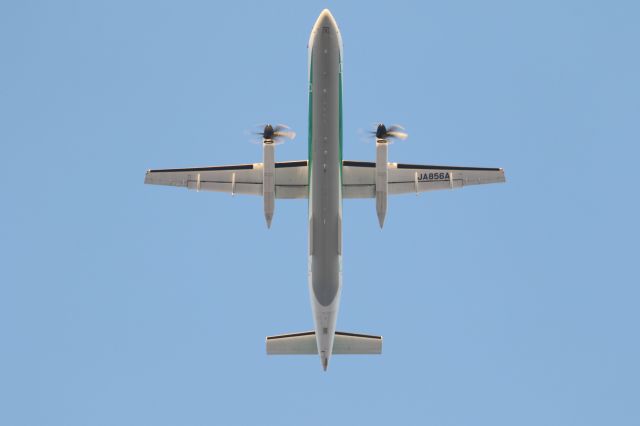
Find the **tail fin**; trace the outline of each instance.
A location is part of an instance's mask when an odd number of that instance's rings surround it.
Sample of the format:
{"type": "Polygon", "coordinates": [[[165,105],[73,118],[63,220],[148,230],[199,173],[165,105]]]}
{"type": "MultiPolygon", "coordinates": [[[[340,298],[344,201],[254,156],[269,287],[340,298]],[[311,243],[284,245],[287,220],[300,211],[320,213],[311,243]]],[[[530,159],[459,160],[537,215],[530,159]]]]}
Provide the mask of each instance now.
{"type": "MultiPolygon", "coordinates": [[[[314,331],[309,332],[295,333],[266,337],[266,347],[268,355],[318,355],[316,337],[314,331]]],[[[335,331],[335,335],[332,354],[381,354],[382,350],[382,336],[377,336],[335,331]]]]}

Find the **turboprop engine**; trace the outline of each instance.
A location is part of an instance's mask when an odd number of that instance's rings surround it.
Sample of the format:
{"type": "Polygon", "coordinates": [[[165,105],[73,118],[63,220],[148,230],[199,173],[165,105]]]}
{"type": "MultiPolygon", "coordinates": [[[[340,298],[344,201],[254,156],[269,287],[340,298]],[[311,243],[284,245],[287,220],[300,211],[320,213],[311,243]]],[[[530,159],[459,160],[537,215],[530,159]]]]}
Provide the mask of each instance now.
{"type": "Polygon", "coordinates": [[[275,145],[283,143],[285,139],[295,139],[295,133],[287,126],[281,124],[274,126],[266,124],[262,132],[256,133],[262,137],[263,155],[263,181],[262,179],[263,191],[264,213],[268,229],[270,228],[275,208],[275,145]]]}
{"type": "Polygon", "coordinates": [[[383,124],[378,124],[375,132],[371,133],[375,135],[376,141],[376,155],[375,178],[376,204],[376,211],[380,227],[383,227],[387,209],[388,187],[388,145],[396,139],[404,140],[409,136],[400,125],[393,125],[388,128],[383,124]]]}

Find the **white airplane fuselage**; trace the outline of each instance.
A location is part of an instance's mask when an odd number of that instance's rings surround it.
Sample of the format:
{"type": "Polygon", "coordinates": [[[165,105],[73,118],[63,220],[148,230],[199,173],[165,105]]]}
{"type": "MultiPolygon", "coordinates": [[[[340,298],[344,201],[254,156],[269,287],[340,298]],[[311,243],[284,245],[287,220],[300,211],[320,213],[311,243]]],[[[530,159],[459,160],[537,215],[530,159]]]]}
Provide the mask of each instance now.
{"type": "Polygon", "coordinates": [[[328,10],[323,10],[313,28],[308,46],[309,64],[309,195],[309,247],[308,280],[318,350],[324,370],[332,353],[342,283],[342,95],[342,41],[336,22],[328,10]]]}

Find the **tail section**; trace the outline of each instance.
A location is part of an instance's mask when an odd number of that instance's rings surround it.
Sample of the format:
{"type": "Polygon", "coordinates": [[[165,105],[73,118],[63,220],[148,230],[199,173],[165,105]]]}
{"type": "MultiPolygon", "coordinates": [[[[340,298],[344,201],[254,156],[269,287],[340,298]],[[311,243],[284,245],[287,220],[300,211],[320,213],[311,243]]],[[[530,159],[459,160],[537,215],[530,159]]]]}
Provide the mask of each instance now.
{"type": "Polygon", "coordinates": [[[289,334],[270,336],[266,337],[266,347],[268,355],[318,355],[317,343],[316,341],[315,332],[311,331],[309,332],[293,333],[289,334]]]}
{"type": "MultiPolygon", "coordinates": [[[[317,345],[316,336],[314,331],[295,333],[266,337],[266,347],[268,355],[319,355],[317,345]]],[[[377,336],[335,331],[332,354],[336,355],[341,354],[381,354],[382,350],[382,336],[377,336]]]]}
{"type": "Polygon", "coordinates": [[[382,337],[380,336],[368,335],[336,331],[335,334],[332,354],[381,354],[382,350],[382,337]]]}

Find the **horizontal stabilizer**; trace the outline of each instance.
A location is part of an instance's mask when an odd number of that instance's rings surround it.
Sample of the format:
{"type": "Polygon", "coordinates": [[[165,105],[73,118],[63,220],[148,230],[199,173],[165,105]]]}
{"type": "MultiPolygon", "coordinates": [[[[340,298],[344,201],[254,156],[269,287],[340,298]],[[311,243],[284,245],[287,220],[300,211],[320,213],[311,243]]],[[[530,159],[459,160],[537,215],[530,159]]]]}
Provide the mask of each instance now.
{"type": "MultiPolygon", "coordinates": [[[[315,332],[311,331],[310,332],[294,333],[267,337],[266,342],[267,354],[272,355],[318,355],[317,345],[315,332]]],[[[333,349],[332,353],[335,355],[340,354],[380,354],[382,350],[382,336],[377,336],[335,331],[333,349]]]]}

